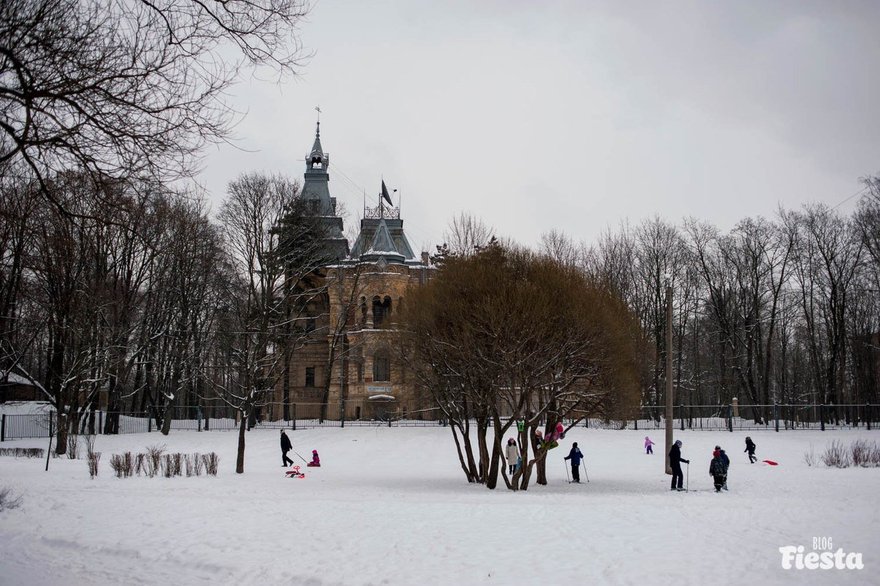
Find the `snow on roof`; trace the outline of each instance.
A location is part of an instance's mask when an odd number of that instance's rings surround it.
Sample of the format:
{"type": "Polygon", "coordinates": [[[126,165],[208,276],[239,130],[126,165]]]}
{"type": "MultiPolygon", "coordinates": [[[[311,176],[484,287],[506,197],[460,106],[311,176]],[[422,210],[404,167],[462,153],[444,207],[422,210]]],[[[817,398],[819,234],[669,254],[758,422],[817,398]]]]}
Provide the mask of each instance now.
{"type": "Polygon", "coordinates": [[[26,385],[30,386],[34,386],[32,382],[23,376],[20,375],[13,372],[9,372],[7,376],[3,376],[7,374],[0,370],[0,383],[4,382],[10,384],[26,385]]]}

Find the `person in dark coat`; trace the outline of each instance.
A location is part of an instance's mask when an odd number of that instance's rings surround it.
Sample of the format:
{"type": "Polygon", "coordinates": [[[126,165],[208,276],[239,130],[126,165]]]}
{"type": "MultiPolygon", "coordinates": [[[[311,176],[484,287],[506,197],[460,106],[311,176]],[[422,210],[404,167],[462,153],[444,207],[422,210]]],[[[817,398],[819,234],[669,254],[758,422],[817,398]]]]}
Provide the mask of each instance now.
{"type": "Polygon", "coordinates": [[[756,446],[750,437],[746,437],[745,440],[746,448],[743,452],[748,452],[750,463],[756,462],[757,460],[755,453],[756,446]]]}
{"type": "Polygon", "coordinates": [[[563,459],[571,461],[572,474],[573,482],[580,483],[579,473],[579,469],[582,458],[583,460],[583,455],[578,446],[577,442],[574,442],[568,456],[563,459]]]}
{"type": "Polygon", "coordinates": [[[723,490],[728,490],[727,483],[728,470],[730,465],[730,460],[725,451],[720,446],[716,445],[715,450],[719,451],[721,460],[724,466],[724,483],[722,487],[723,490]]]}
{"type": "Polygon", "coordinates": [[[284,468],[285,467],[292,465],[293,461],[287,456],[287,452],[292,449],[292,444],[285,431],[282,428],[281,432],[280,441],[284,468]]]}
{"type": "Polygon", "coordinates": [[[680,449],[682,445],[681,440],[676,440],[669,453],[669,460],[672,471],[672,475],[671,490],[676,490],[680,491],[684,490],[683,485],[683,472],[681,466],[681,462],[689,464],[689,460],[682,458],[680,449]]]}
{"type": "Polygon", "coordinates": [[[721,449],[716,449],[713,453],[713,457],[710,463],[709,472],[713,479],[716,492],[720,492],[726,481],[726,469],[723,461],[721,457],[721,449]]]}

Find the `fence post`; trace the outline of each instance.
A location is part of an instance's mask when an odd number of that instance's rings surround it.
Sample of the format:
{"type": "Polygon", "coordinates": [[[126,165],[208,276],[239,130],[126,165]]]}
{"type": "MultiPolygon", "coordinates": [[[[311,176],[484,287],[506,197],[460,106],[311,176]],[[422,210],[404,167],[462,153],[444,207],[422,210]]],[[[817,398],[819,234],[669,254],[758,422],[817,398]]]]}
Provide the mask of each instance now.
{"type": "Polygon", "coordinates": [[[684,407],[682,404],[679,404],[679,408],[680,428],[683,432],[685,428],[684,407]]]}
{"type": "Polygon", "coordinates": [[[53,425],[54,418],[53,417],[53,412],[50,412],[48,416],[49,420],[49,426],[48,424],[49,432],[49,446],[47,450],[47,458],[45,467],[45,471],[48,471],[49,463],[49,459],[51,455],[51,450],[53,434],[54,434],[53,425]]]}
{"type": "Polygon", "coordinates": [[[775,422],[775,430],[778,434],[779,430],[779,414],[778,407],[779,407],[777,402],[775,402],[774,405],[773,410],[773,414],[775,422]]]}
{"type": "Polygon", "coordinates": [[[729,403],[727,406],[727,424],[729,432],[733,433],[732,414],[732,407],[729,403]]]}
{"type": "Polygon", "coordinates": [[[871,409],[871,404],[869,403],[865,405],[865,414],[867,429],[869,432],[871,429],[871,414],[872,416],[871,409]]]}
{"type": "Polygon", "coordinates": [[[292,406],[292,413],[291,411],[292,419],[292,430],[295,431],[296,429],[296,403],[294,403],[290,406],[292,406]]]}
{"type": "Polygon", "coordinates": [[[345,411],[346,409],[345,404],[345,400],[341,398],[340,403],[340,423],[341,423],[340,427],[344,428],[345,422],[345,411]]]}
{"type": "Polygon", "coordinates": [[[0,442],[5,441],[5,434],[6,418],[6,414],[2,414],[2,417],[0,417],[0,442]]]}
{"type": "Polygon", "coordinates": [[[820,425],[821,431],[825,431],[825,405],[821,404],[819,409],[820,415],[820,425]]]}
{"type": "Polygon", "coordinates": [[[152,431],[152,418],[149,413],[148,416],[148,433],[152,431]]]}
{"type": "Polygon", "coordinates": [[[98,411],[98,425],[99,433],[103,434],[103,411],[98,411]]]}

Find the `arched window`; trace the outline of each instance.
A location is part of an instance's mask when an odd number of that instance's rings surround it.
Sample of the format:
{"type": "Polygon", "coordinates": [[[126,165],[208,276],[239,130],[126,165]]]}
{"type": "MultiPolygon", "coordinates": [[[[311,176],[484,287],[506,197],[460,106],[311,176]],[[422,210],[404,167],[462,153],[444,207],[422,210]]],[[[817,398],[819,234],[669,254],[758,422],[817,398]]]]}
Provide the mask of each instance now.
{"type": "Polygon", "coordinates": [[[360,325],[362,328],[366,327],[367,319],[367,306],[365,297],[361,297],[360,304],[360,313],[361,311],[360,320],[360,325]]]}
{"type": "Polygon", "coordinates": [[[372,301],[373,319],[373,325],[376,329],[382,326],[382,325],[390,315],[392,302],[390,296],[385,296],[383,301],[379,296],[374,296],[372,301]]]}
{"type": "Polygon", "coordinates": [[[374,355],[373,362],[373,380],[376,382],[386,382],[391,380],[390,375],[390,361],[387,354],[384,352],[378,352],[374,355]]]}

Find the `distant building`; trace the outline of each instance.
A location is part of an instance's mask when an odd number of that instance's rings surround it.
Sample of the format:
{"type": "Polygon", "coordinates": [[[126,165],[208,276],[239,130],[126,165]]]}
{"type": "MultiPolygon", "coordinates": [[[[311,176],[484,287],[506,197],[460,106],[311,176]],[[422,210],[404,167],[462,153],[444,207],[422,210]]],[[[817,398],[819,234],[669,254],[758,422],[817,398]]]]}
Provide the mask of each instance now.
{"type": "Polygon", "coordinates": [[[322,150],[319,125],[312,149],[307,157],[302,196],[323,219],[328,230],[327,249],[335,261],[324,267],[319,276],[325,285],[325,292],[310,304],[300,327],[308,336],[308,342],[293,351],[286,373],[278,383],[269,418],[293,418],[324,417],[337,420],[344,401],[347,419],[373,418],[393,409],[413,409],[413,381],[405,366],[396,360],[389,344],[390,332],[409,286],[425,284],[432,273],[427,253],[415,254],[405,234],[399,207],[395,208],[383,180],[377,206],[364,208],[358,236],[350,249],[343,235],[343,219],[336,214],[336,199],[330,196],[329,154],[322,150]],[[291,412],[295,403],[297,412],[291,412]]]}

